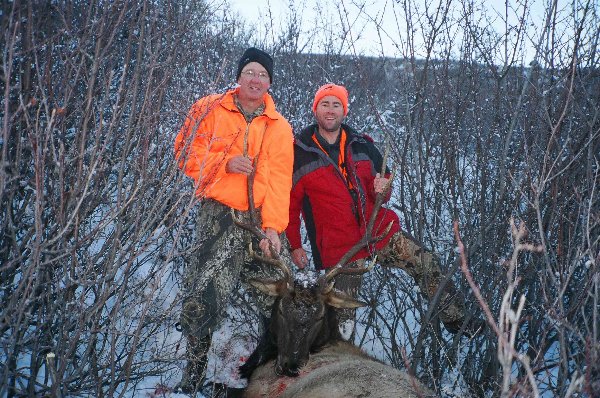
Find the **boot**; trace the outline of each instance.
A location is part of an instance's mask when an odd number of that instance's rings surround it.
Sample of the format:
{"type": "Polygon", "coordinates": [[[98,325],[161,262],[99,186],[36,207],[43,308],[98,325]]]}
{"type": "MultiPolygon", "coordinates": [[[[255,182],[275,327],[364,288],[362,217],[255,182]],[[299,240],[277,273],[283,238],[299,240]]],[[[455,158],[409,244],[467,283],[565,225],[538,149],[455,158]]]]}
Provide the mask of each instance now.
{"type": "Polygon", "coordinates": [[[446,285],[441,293],[441,297],[439,301],[439,308],[440,306],[439,316],[446,330],[452,334],[461,334],[471,338],[481,332],[486,327],[486,322],[480,318],[467,315],[465,309],[465,299],[463,294],[459,291],[457,291],[452,281],[447,281],[446,285]]]}
{"type": "Polygon", "coordinates": [[[453,334],[461,332],[471,338],[485,326],[485,322],[478,318],[471,318],[465,322],[465,299],[461,292],[457,290],[452,280],[447,280],[441,271],[439,258],[432,252],[425,249],[422,244],[405,232],[400,231],[394,235],[389,244],[380,251],[380,261],[382,265],[404,269],[415,281],[422,292],[431,300],[438,295],[438,291],[443,284],[443,291],[439,293],[439,298],[437,302],[439,316],[447,330],[453,334]]]}
{"type": "Polygon", "coordinates": [[[226,397],[229,398],[242,398],[244,395],[245,389],[243,388],[237,388],[227,387],[226,393],[226,397]]]}
{"type": "Polygon", "coordinates": [[[210,391],[206,391],[205,395],[214,398],[239,398],[243,397],[243,394],[245,390],[244,388],[235,388],[229,387],[224,384],[216,383],[211,385],[210,391]]]}
{"type": "Polygon", "coordinates": [[[207,355],[211,340],[211,335],[199,339],[193,336],[188,336],[187,348],[186,349],[187,363],[180,383],[176,386],[175,390],[188,394],[194,393],[200,390],[205,376],[207,364],[207,355]]]}

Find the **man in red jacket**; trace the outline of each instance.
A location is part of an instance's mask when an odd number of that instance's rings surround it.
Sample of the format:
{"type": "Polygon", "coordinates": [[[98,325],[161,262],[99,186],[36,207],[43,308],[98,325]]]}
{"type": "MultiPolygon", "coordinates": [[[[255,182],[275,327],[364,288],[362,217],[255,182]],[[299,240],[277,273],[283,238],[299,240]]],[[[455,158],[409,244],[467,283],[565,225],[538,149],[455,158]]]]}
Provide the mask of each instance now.
{"type": "MultiPolygon", "coordinates": [[[[300,214],[303,218],[311,246],[313,259],[318,270],[335,266],[340,259],[365,234],[365,228],[373,209],[376,195],[383,192],[388,182],[389,174],[382,176],[377,172],[382,170],[383,158],[370,137],[358,133],[343,122],[348,110],[348,92],[342,85],[326,84],[317,90],[313,104],[313,109],[317,123],[309,126],[295,136],[293,186],[290,198],[289,224],[286,231],[292,249],[292,260],[298,268],[304,268],[308,263],[308,256],[301,243],[300,214]]],[[[449,332],[456,333],[461,330],[466,334],[474,334],[481,324],[481,320],[467,321],[464,310],[464,300],[455,289],[451,281],[446,279],[441,272],[438,258],[426,250],[413,238],[401,231],[399,219],[395,212],[382,207],[379,211],[373,230],[375,237],[383,233],[391,222],[391,228],[387,235],[373,246],[363,249],[351,259],[351,266],[357,266],[367,258],[377,253],[380,265],[402,268],[414,278],[423,293],[432,299],[440,286],[444,286],[440,298],[440,318],[449,332]]],[[[344,274],[336,277],[336,287],[356,296],[362,279],[358,276],[344,274]]],[[[347,339],[353,334],[354,310],[343,310],[339,314],[341,336],[347,339]]]]}

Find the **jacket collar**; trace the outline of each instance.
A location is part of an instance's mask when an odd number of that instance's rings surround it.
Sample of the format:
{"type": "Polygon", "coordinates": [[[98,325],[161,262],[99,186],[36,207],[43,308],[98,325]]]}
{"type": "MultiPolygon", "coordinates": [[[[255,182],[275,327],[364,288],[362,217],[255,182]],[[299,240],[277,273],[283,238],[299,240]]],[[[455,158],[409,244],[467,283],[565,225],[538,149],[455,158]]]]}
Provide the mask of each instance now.
{"type": "MultiPolygon", "coordinates": [[[[317,147],[312,139],[312,134],[317,132],[318,127],[316,123],[308,126],[301,130],[301,131],[296,137],[296,141],[299,145],[301,143],[305,147],[317,147]]],[[[365,139],[354,129],[346,124],[342,123],[341,128],[346,131],[347,137],[347,145],[351,143],[357,141],[361,141],[365,139]]]]}
{"type": "MultiPolygon", "coordinates": [[[[270,94],[268,92],[264,94],[263,99],[265,105],[265,109],[263,113],[265,115],[271,119],[276,120],[281,118],[281,115],[277,112],[274,101],[270,94]]],[[[234,102],[234,94],[237,94],[239,91],[239,87],[235,88],[226,92],[223,98],[220,102],[220,105],[230,111],[240,112],[234,102]]]]}

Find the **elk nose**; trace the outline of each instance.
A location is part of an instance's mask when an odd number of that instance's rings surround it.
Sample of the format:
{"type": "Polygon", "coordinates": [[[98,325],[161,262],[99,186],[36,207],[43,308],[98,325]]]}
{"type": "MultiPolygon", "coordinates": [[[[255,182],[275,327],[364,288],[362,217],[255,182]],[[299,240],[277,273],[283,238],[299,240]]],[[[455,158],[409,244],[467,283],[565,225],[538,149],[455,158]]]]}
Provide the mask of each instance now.
{"type": "Polygon", "coordinates": [[[297,377],[299,374],[299,370],[297,366],[293,367],[288,367],[284,368],[286,369],[284,373],[288,376],[293,377],[297,377]]]}
{"type": "Polygon", "coordinates": [[[287,376],[293,377],[297,377],[299,374],[299,365],[297,360],[295,359],[288,359],[283,363],[282,370],[283,368],[283,373],[287,376]]]}

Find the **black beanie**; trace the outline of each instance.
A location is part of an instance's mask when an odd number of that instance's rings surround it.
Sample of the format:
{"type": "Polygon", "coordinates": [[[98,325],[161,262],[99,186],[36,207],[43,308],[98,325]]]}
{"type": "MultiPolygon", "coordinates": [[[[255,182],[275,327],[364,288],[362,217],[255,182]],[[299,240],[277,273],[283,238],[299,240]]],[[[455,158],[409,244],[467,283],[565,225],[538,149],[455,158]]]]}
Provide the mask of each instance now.
{"type": "Polygon", "coordinates": [[[273,60],[270,55],[263,51],[257,48],[251,47],[246,50],[240,59],[238,65],[236,80],[239,80],[242,70],[244,66],[251,62],[256,62],[262,65],[266,70],[269,75],[270,84],[272,83],[273,69],[273,60]]]}

